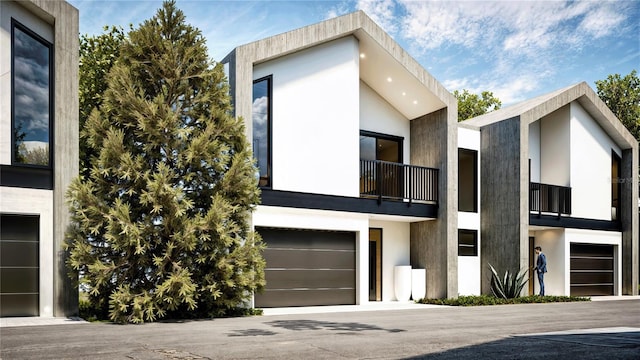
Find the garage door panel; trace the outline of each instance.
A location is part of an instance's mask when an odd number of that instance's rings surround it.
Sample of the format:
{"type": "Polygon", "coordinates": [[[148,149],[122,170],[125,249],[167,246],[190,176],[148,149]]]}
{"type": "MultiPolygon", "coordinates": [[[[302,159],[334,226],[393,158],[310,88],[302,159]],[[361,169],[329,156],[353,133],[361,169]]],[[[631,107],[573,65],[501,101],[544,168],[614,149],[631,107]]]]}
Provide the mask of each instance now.
{"type": "Polygon", "coordinates": [[[571,296],[605,296],[613,294],[614,290],[613,285],[589,285],[581,286],[571,285],[571,296]]]}
{"type": "Polygon", "coordinates": [[[305,306],[349,304],[355,304],[355,233],[311,230],[287,229],[257,228],[257,232],[261,235],[266,245],[264,255],[266,262],[265,276],[266,282],[265,292],[255,295],[255,307],[305,306]]]}
{"type": "Polygon", "coordinates": [[[327,288],[354,288],[355,270],[336,270],[330,269],[328,270],[265,270],[265,277],[270,289],[293,289],[308,288],[312,289],[327,288]]]}
{"type": "Polygon", "coordinates": [[[0,308],[0,317],[11,316],[39,316],[39,298],[38,294],[2,294],[0,297],[0,304],[3,304],[0,308]]]}
{"type": "Polygon", "coordinates": [[[613,271],[613,262],[611,258],[576,258],[572,257],[570,261],[570,265],[572,270],[604,270],[613,271]]]}
{"type": "Polygon", "coordinates": [[[20,268],[3,268],[0,277],[0,293],[4,294],[9,293],[36,293],[39,291],[38,278],[39,272],[37,268],[28,269],[20,268]]]}
{"type": "Polygon", "coordinates": [[[601,272],[572,272],[571,277],[571,282],[573,285],[586,284],[600,283],[613,284],[614,276],[612,272],[605,273],[601,272]]]}
{"type": "Polygon", "coordinates": [[[38,252],[39,244],[35,242],[5,241],[4,240],[0,242],[0,266],[5,267],[38,267],[38,252]]]}
{"type": "Polygon", "coordinates": [[[355,304],[355,293],[354,289],[333,289],[331,290],[268,290],[263,293],[256,296],[256,307],[276,307],[299,306],[346,305],[355,304]]]}
{"type": "Polygon", "coordinates": [[[39,237],[39,228],[38,223],[39,221],[37,216],[11,215],[2,215],[0,222],[2,226],[0,226],[0,238],[4,240],[38,241],[39,237]]]}
{"type": "Polygon", "coordinates": [[[267,248],[264,252],[264,257],[267,262],[267,268],[286,268],[309,269],[353,269],[355,266],[355,251],[335,251],[307,249],[303,250],[293,250],[271,249],[267,248]]]}
{"type": "Polygon", "coordinates": [[[257,231],[264,239],[268,239],[269,244],[269,248],[275,249],[280,248],[320,249],[339,250],[355,250],[355,245],[353,233],[344,232],[314,231],[290,229],[280,229],[258,228],[257,231]]]}
{"type": "Polygon", "coordinates": [[[590,244],[582,244],[572,243],[570,246],[570,294],[574,296],[589,296],[610,295],[614,295],[614,282],[615,278],[614,269],[614,245],[590,244]]]}
{"type": "Polygon", "coordinates": [[[39,217],[27,215],[0,214],[0,312],[1,316],[39,316],[39,217]]]}

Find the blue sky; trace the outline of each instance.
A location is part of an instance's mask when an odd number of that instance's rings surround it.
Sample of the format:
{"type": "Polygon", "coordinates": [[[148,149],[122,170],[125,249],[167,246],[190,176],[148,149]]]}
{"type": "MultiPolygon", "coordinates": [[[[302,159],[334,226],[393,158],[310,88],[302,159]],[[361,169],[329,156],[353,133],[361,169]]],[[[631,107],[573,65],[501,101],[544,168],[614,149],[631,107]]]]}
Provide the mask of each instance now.
{"type": "MultiPolygon", "coordinates": [[[[178,7],[184,11],[188,22],[200,29],[206,37],[210,55],[215,60],[220,60],[236,46],[360,9],[368,14],[450,91],[464,89],[479,93],[484,90],[492,91],[507,105],[585,80],[595,89],[594,82],[615,73],[626,75],[634,69],[640,70],[640,0],[608,1],[421,1],[393,0],[371,1],[246,1],[177,0],[178,7]]],[[[162,2],[158,0],[67,0],[80,10],[80,30],[82,34],[100,34],[104,25],[135,26],[154,15],[162,2]]]]}

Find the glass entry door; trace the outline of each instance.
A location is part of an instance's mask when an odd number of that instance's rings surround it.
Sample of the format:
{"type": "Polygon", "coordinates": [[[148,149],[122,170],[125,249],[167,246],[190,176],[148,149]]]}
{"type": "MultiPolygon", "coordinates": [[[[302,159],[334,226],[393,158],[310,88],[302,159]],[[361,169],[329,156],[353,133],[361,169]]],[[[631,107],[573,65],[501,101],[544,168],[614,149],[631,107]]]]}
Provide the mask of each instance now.
{"type": "Polygon", "coordinates": [[[403,180],[402,151],[402,144],[403,138],[389,135],[361,131],[360,136],[361,181],[360,182],[360,193],[364,195],[372,195],[376,196],[381,195],[386,197],[403,198],[403,180]]]}
{"type": "Polygon", "coordinates": [[[369,229],[369,301],[382,301],[382,229],[373,229],[369,229]]]}

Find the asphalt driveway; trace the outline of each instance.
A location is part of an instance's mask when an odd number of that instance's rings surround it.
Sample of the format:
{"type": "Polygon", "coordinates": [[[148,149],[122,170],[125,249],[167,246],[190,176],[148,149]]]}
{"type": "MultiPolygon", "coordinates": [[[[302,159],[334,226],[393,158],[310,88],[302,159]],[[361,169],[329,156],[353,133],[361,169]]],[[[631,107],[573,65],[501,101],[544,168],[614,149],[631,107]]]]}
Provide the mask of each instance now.
{"type": "Polygon", "coordinates": [[[640,359],[640,300],[514,305],[463,308],[453,307],[338,313],[286,315],[129,325],[98,324],[13,327],[0,329],[1,359],[10,359],[400,359],[405,358],[450,359],[473,358],[508,359],[640,359]]]}

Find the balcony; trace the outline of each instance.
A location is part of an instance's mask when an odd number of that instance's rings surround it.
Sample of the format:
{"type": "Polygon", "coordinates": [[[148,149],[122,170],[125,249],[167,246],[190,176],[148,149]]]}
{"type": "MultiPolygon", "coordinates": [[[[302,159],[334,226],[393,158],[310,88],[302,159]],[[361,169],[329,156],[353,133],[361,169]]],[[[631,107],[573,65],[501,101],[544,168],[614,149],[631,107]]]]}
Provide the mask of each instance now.
{"type": "Polygon", "coordinates": [[[376,160],[360,160],[360,197],[377,198],[380,203],[383,200],[408,201],[409,203],[418,202],[437,204],[438,198],[438,169],[376,160]]]}
{"type": "Polygon", "coordinates": [[[557,214],[558,217],[571,214],[571,187],[566,187],[532,182],[530,183],[529,202],[530,212],[540,215],[543,213],[550,213],[557,214]]]}

